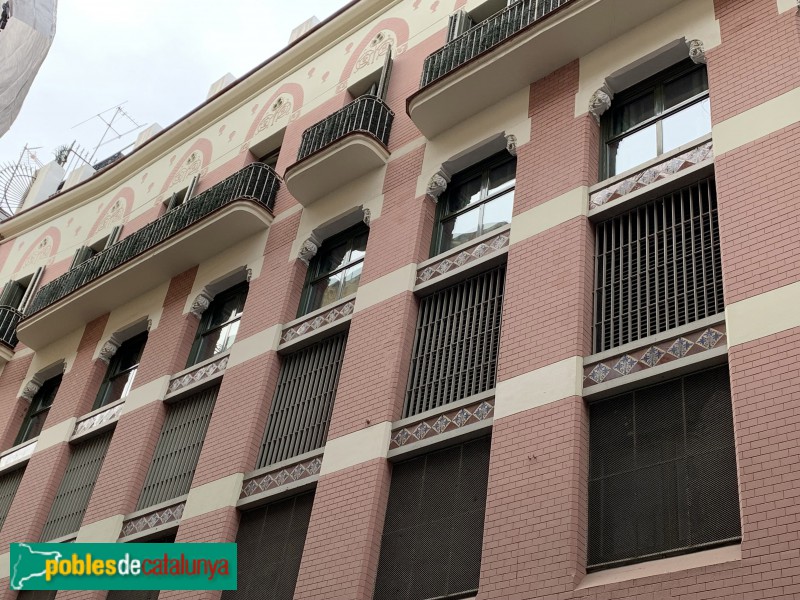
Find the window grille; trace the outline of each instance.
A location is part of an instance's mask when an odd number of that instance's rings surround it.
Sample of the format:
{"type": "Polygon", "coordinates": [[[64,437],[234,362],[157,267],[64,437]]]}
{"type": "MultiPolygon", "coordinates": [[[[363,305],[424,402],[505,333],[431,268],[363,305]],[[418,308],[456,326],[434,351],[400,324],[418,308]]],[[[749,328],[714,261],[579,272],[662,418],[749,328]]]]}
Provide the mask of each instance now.
{"type": "Polygon", "coordinates": [[[169,406],[166,417],[145,482],[142,492],[137,505],[137,510],[157,504],[185,494],[189,491],[219,389],[218,385],[169,406]]]}
{"type": "Polygon", "coordinates": [[[41,536],[42,541],[52,540],[74,532],[79,529],[113,434],[109,432],[82,443],[73,449],[66,471],[59,487],[41,536]]]}
{"type": "Polygon", "coordinates": [[[439,291],[421,300],[418,317],[404,411],[404,417],[412,416],[493,388],[495,384],[505,277],[505,264],[439,291]]]}
{"type": "Polygon", "coordinates": [[[264,440],[261,448],[257,468],[276,463],[319,448],[325,444],[346,344],[347,336],[345,332],[286,356],[281,369],[275,395],[271,407],[264,440]]]}
{"type": "Polygon", "coordinates": [[[11,507],[14,498],[23,477],[25,469],[21,468],[5,474],[0,477],[0,529],[2,529],[5,520],[11,507]]]}
{"type": "Polygon", "coordinates": [[[485,437],[395,464],[393,470],[381,547],[374,598],[378,600],[418,600],[472,597],[477,591],[479,581],[491,438],[485,437]]]}
{"type": "Polygon", "coordinates": [[[223,591],[222,600],[292,600],[294,594],[313,504],[314,492],[309,492],[242,513],[236,541],[238,548],[238,591],[223,591]]]}
{"type": "Polygon", "coordinates": [[[715,180],[708,178],[597,225],[595,259],[595,295],[594,352],[600,352],[723,312],[724,306],[715,180]]]}
{"type": "Polygon", "coordinates": [[[741,536],[738,489],[729,375],[726,366],[686,376],[592,404],[589,410],[590,426],[589,522],[588,567],[595,569],[666,556],[738,541],[741,536]]]}

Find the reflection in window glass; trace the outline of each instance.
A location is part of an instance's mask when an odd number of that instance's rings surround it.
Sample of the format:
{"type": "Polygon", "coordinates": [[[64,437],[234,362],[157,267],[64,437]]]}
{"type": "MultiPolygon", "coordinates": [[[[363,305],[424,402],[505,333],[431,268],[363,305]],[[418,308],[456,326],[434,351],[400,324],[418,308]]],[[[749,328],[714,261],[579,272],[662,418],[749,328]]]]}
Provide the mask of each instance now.
{"type": "Polygon", "coordinates": [[[707,73],[704,65],[697,65],[688,59],[683,62],[617,95],[611,108],[603,116],[602,127],[604,140],[602,168],[604,177],[614,176],[634,168],[665,153],[691,142],[709,133],[711,129],[707,73]]]}
{"type": "Polygon", "coordinates": [[[504,152],[467,171],[463,176],[456,176],[447,188],[446,202],[440,202],[437,214],[438,225],[432,249],[432,255],[447,251],[510,223],[513,205],[516,165],[516,160],[504,152]]]}
{"type": "Polygon", "coordinates": [[[309,265],[308,277],[298,313],[299,316],[323,307],[357,291],[368,238],[368,231],[365,225],[360,224],[325,242],[309,265]]]}
{"type": "Polygon", "coordinates": [[[93,409],[97,409],[127,396],[132,388],[143,350],[147,340],[148,332],[143,332],[129,339],[122,343],[110,361],[105,377],[94,403],[93,409]]]}
{"type": "Polygon", "coordinates": [[[228,350],[235,341],[248,290],[248,283],[243,283],[217,295],[203,315],[187,367],[196,364],[228,350]]]}

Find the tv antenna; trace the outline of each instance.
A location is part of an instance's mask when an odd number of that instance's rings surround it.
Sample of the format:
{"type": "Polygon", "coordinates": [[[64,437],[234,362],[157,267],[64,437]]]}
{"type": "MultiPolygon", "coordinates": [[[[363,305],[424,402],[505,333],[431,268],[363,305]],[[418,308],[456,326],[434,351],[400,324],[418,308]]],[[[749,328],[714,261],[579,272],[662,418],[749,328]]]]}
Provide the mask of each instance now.
{"type": "Polygon", "coordinates": [[[103,146],[119,139],[147,125],[145,124],[139,124],[122,106],[128,102],[125,101],[100,112],[78,124],[72,127],[74,129],[97,118],[105,124],[105,130],[100,138],[87,162],[91,164],[98,150],[103,146]],[[114,137],[106,139],[110,132],[113,132],[114,137]],[[124,131],[119,131],[119,129],[127,129],[124,131]]]}

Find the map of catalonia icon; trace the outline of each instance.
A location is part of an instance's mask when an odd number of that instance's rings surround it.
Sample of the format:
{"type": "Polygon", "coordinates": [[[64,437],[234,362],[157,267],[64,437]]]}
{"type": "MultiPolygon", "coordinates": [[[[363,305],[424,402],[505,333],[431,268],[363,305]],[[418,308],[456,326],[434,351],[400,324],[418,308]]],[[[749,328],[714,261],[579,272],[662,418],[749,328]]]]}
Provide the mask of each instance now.
{"type": "Polygon", "coordinates": [[[17,555],[14,559],[11,567],[10,588],[13,590],[32,589],[34,588],[24,585],[29,581],[39,578],[44,579],[46,574],[46,560],[61,560],[63,555],[59,552],[55,551],[40,551],[32,549],[30,545],[23,543],[14,544],[17,550],[17,555]]]}

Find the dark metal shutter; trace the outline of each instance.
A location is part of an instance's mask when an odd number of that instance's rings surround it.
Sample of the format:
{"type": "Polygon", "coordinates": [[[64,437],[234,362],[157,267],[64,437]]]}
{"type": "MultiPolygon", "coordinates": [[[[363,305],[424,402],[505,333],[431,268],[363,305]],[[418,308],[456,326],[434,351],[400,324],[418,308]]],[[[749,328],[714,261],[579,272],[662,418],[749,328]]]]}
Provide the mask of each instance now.
{"type": "Polygon", "coordinates": [[[74,448],[41,536],[42,541],[54,539],[77,531],[80,527],[82,520],[112,437],[112,432],[107,433],[90,439],[74,448]]]}
{"type": "Polygon", "coordinates": [[[489,463],[490,437],[485,437],[394,465],[382,540],[374,598],[378,600],[423,600],[433,598],[462,598],[477,592],[479,580],[489,463]]]}
{"type": "Polygon", "coordinates": [[[347,336],[345,332],[286,356],[280,371],[279,379],[257,465],[257,469],[320,448],[325,444],[346,344],[347,336]]]}
{"type": "Polygon", "coordinates": [[[159,590],[113,590],[108,592],[107,600],[157,600],[160,592],[159,590]]]}
{"type": "Polygon", "coordinates": [[[57,591],[53,590],[28,590],[24,591],[20,591],[17,596],[17,600],[55,600],[56,598],[57,591]]]}
{"type": "Polygon", "coordinates": [[[724,306],[715,181],[713,177],[687,187],[597,225],[595,260],[594,352],[600,352],[722,312],[724,306]]]}
{"type": "Polygon", "coordinates": [[[165,420],[137,507],[137,510],[157,504],[185,494],[189,491],[219,389],[218,385],[168,406],[165,420]]]}
{"type": "Polygon", "coordinates": [[[590,405],[590,454],[588,567],[596,569],[738,541],[741,535],[737,473],[728,367],[724,366],[680,378],[590,405]]]}
{"type": "Polygon", "coordinates": [[[223,591],[222,600],[242,599],[247,600],[292,600],[294,594],[315,494],[310,492],[242,513],[236,541],[238,549],[238,591],[223,591]]]}
{"type": "Polygon", "coordinates": [[[21,482],[25,469],[21,468],[5,474],[0,479],[0,528],[1,530],[7,516],[18,488],[21,482]]]}
{"type": "Polygon", "coordinates": [[[491,270],[471,278],[421,299],[403,417],[412,416],[493,388],[495,384],[506,267],[502,265],[491,270]]]}

